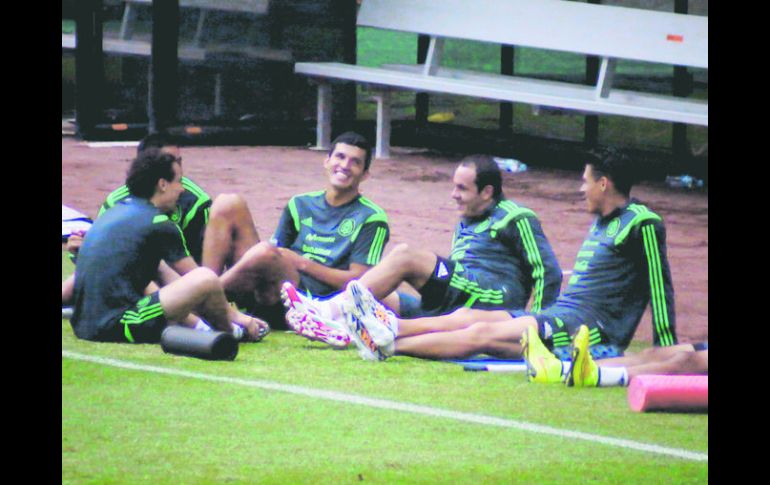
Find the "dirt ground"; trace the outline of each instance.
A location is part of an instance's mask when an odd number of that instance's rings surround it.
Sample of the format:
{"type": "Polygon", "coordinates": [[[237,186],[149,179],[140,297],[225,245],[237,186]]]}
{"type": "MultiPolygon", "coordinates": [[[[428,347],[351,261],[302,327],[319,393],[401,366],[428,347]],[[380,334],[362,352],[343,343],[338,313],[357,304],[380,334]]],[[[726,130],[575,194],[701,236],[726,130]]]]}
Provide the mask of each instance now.
{"type": "MultiPolygon", "coordinates": [[[[186,147],[182,148],[184,173],[204,188],[213,197],[224,192],[237,192],[246,197],[261,239],[269,239],[278,221],[282,209],[292,195],[322,188],[324,182],[322,164],[324,153],[300,147],[186,147]]],[[[459,157],[422,150],[394,147],[391,159],[373,161],[370,178],[361,185],[365,195],[385,209],[389,217],[392,237],[385,253],[397,243],[405,242],[447,256],[456,216],[450,196],[452,174],[459,157]]],[[[708,340],[708,194],[667,188],[661,183],[643,183],[632,190],[632,195],[646,203],[666,221],[668,255],[675,287],[678,337],[682,343],[708,340]]],[[[507,197],[534,210],[538,214],[562,268],[567,272],[572,268],[576,254],[592,221],[579,192],[581,173],[531,168],[527,172],[515,174],[504,173],[504,191],[507,197]]],[[[131,158],[135,155],[135,147],[96,147],[68,136],[62,135],[62,203],[94,217],[105,196],[122,183],[131,158]]],[[[637,331],[635,339],[651,343],[649,308],[637,331]]]]}

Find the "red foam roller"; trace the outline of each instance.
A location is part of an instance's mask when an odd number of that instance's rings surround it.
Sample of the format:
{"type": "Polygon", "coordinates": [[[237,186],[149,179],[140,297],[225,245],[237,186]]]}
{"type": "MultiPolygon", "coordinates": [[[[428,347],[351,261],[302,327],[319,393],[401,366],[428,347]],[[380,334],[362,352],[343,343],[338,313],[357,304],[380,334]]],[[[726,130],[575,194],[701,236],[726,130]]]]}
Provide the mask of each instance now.
{"type": "Polygon", "coordinates": [[[644,375],[633,378],[629,384],[627,396],[630,407],[633,411],[641,412],[648,411],[708,411],[708,375],[644,375]]]}

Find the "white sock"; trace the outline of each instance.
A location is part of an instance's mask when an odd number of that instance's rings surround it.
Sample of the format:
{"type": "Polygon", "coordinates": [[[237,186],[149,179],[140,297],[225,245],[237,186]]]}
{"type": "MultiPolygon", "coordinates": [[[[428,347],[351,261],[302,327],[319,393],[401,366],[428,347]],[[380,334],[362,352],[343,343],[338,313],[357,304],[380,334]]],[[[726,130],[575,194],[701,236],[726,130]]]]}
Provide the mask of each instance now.
{"type": "Polygon", "coordinates": [[[627,386],[629,381],[627,369],[626,367],[615,367],[605,366],[603,367],[599,367],[599,378],[597,386],[599,387],[622,386],[627,386]]]}
{"type": "Polygon", "coordinates": [[[213,330],[212,329],[203,319],[199,319],[195,326],[194,325],[194,330],[203,331],[205,331],[209,332],[213,330]]]}
{"type": "Polygon", "coordinates": [[[571,368],[571,361],[561,361],[562,367],[562,376],[566,376],[569,371],[571,368]]]}

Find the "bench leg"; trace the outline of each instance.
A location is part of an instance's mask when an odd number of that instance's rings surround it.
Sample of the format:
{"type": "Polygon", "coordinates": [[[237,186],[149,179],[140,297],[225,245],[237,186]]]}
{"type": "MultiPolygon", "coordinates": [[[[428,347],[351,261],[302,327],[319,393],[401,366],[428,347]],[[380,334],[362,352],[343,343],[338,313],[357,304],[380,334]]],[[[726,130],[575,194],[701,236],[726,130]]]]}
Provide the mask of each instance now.
{"type": "Polygon", "coordinates": [[[222,107],[223,103],[222,96],[222,84],[221,73],[216,73],[215,76],[214,101],[214,115],[218,117],[222,115],[223,110],[222,107]]]}
{"type": "Polygon", "coordinates": [[[374,98],[377,102],[376,138],[375,158],[390,158],[391,113],[390,91],[384,91],[375,95],[374,98]]]}
{"type": "Polygon", "coordinates": [[[320,83],[318,87],[317,118],[317,129],[316,127],[317,143],[316,148],[326,150],[330,149],[331,135],[332,105],[332,100],[331,85],[327,83],[320,83]]]}

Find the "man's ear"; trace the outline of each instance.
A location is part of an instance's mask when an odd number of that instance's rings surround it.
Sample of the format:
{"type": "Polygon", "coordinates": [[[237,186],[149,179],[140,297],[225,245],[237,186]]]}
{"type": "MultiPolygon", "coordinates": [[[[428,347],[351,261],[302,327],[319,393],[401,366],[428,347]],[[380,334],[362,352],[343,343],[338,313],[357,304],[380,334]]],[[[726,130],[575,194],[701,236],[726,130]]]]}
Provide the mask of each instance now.
{"type": "Polygon", "coordinates": [[[604,176],[602,176],[598,181],[599,184],[603,192],[610,188],[614,188],[614,184],[612,182],[608,177],[604,176]]]}
{"type": "Polygon", "coordinates": [[[156,192],[164,193],[169,183],[168,181],[161,177],[156,184],[156,192]]]}
{"type": "Polygon", "coordinates": [[[481,196],[487,200],[488,200],[492,199],[494,195],[494,189],[492,185],[485,185],[480,194],[483,195],[481,196]]]}

